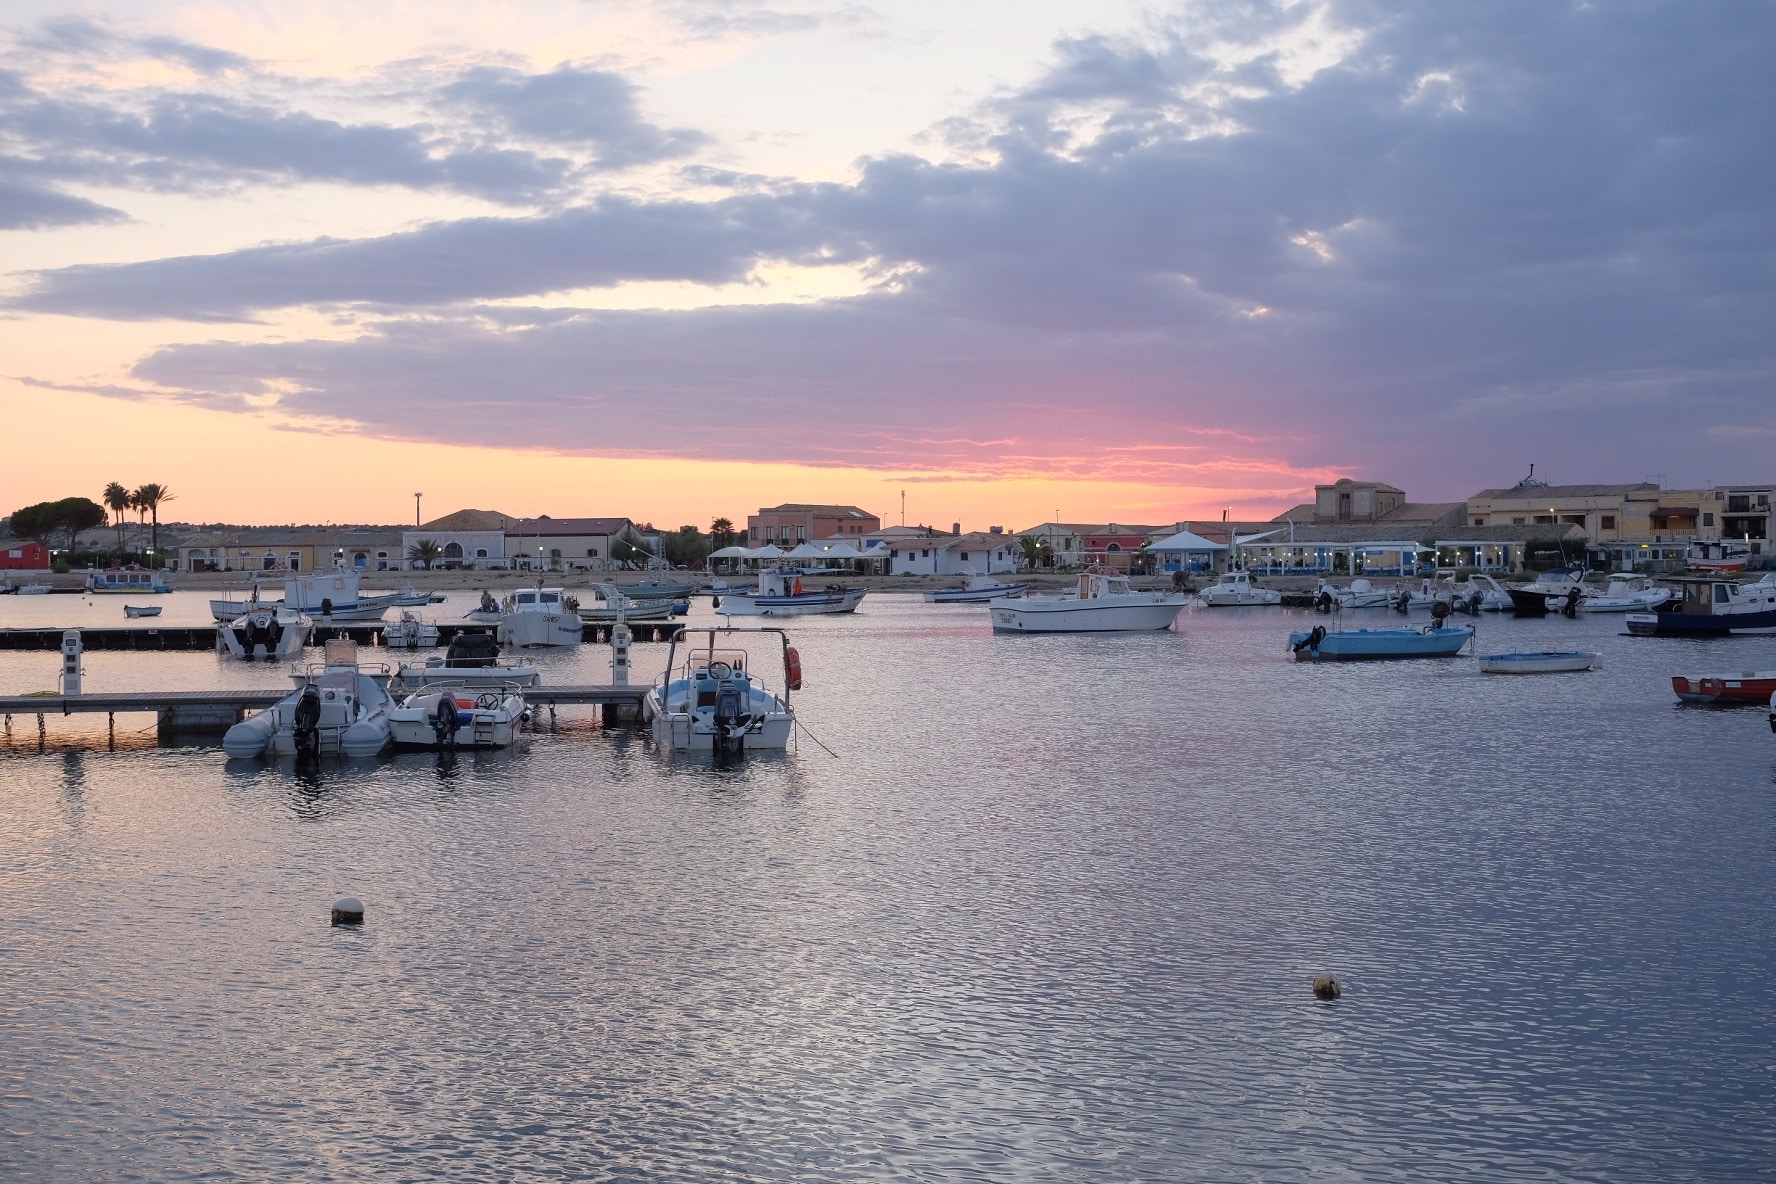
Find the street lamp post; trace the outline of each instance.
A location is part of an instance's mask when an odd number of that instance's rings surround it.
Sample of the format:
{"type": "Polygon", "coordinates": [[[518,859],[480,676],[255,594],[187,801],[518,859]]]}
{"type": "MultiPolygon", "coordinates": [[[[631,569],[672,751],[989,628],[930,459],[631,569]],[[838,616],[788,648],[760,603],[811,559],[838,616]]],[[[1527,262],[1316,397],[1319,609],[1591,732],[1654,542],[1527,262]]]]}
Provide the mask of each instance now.
{"type": "Polygon", "coordinates": [[[414,494],[416,506],[416,528],[421,525],[420,499],[423,497],[423,492],[416,492],[414,494]]]}

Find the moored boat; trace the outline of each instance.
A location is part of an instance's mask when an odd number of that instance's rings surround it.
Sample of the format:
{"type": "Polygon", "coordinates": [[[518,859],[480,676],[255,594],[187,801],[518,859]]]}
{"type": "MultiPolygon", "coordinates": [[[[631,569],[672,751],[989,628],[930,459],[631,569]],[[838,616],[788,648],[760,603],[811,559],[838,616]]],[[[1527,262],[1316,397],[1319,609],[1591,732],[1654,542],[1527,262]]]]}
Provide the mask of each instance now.
{"type": "Polygon", "coordinates": [[[131,565],[124,567],[90,570],[86,573],[85,588],[87,592],[100,594],[121,593],[155,594],[172,592],[166,571],[131,565]]]}
{"type": "Polygon", "coordinates": [[[363,574],[354,569],[337,569],[333,571],[290,575],[284,582],[284,595],[281,601],[262,600],[260,586],[256,581],[246,601],[223,599],[210,601],[211,614],[219,621],[230,621],[244,614],[267,608],[288,608],[328,623],[350,623],[379,621],[400,597],[401,593],[361,594],[359,587],[363,574]]]}
{"type": "Polygon", "coordinates": [[[1530,652],[1483,655],[1478,657],[1479,670],[1484,673],[1515,674],[1531,674],[1588,671],[1597,669],[1600,664],[1600,655],[1594,652],[1530,652]]]}
{"type": "Polygon", "coordinates": [[[439,643],[440,633],[436,624],[410,611],[402,610],[399,620],[388,625],[384,631],[384,644],[392,648],[418,649],[435,646],[439,643]]]}
{"type": "Polygon", "coordinates": [[[505,748],[514,744],[528,715],[522,692],[516,685],[500,683],[438,683],[406,695],[390,712],[391,740],[397,748],[440,750],[505,748]]]}
{"type": "Polygon", "coordinates": [[[729,615],[779,617],[852,613],[865,597],[866,589],[835,584],[816,586],[804,583],[801,570],[787,568],[769,568],[759,572],[758,583],[753,587],[724,594],[719,612],[729,615]]]}
{"type": "Polygon", "coordinates": [[[1708,574],[1731,574],[1743,570],[1749,563],[1752,557],[1749,541],[1729,538],[1717,540],[1697,540],[1690,543],[1686,552],[1686,565],[1692,570],[1708,574]]]}
{"type": "Polygon", "coordinates": [[[1290,633],[1289,645],[1298,661],[1379,660],[1454,656],[1472,639],[1475,630],[1472,625],[1450,627],[1432,626],[1419,629],[1354,630],[1328,630],[1318,626],[1307,632],[1290,633]]]}
{"type": "Polygon", "coordinates": [[[658,598],[644,602],[633,601],[628,595],[626,589],[605,583],[593,585],[599,602],[595,604],[580,604],[576,612],[581,622],[587,624],[613,624],[620,616],[626,621],[662,621],[673,615],[676,603],[671,600],[658,598]]]}
{"type": "Polygon", "coordinates": [[[325,662],[293,676],[300,682],[296,690],[276,704],[234,725],[224,734],[223,749],[231,757],[250,757],[266,754],[309,756],[325,752],[374,756],[390,743],[389,714],[393,705],[386,690],[387,666],[359,666],[356,643],[341,639],[327,643],[325,662]]]}
{"type": "Polygon", "coordinates": [[[577,599],[566,596],[562,587],[548,588],[539,584],[534,587],[518,589],[505,598],[496,634],[501,645],[520,648],[546,648],[578,646],[584,637],[577,599]]]}
{"type": "Polygon", "coordinates": [[[960,604],[983,603],[998,599],[1023,597],[1029,589],[1029,584],[1010,584],[1004,583],[989,573],[968,571],[963,587],[926,591],[922,596],[927,603],[945,603],[960,604]]]}
{"type": "Polygon", "coordinates": [[[1319,612],[1330,612],[1340,610],[1389,607],[1393,602],[1395,594],[1392,590],[1375,587],[1366,579],[1360,577],[1350,581],[1347,586],[1341,586],[1323,578],[1317,583],[1314,594],[1313,607],[1319,612]]]}
{"type": "Polygon", "coordinates": [[[1680,700],[1694,704],[1751,705],[1767,703],[1776,692],[1776,671],[1748,672],[1710,676],[1672,676],[1672,688],[1680,700]]]}
{"type": "Polygon", "coordinates": [[[1213,607],[1273,606],[1282,604],[1281,593],[1273,589],[1260,587],[1252,582],[1249,572],[1242,570],[1232,570],[1221,573],[1216,583],[1199,591],[1197,595],[1202,604],[1213,607]]]}
{"type": "Polygon", "coordinates": [[[1187,601],[1187,596],[1132,590],[1128,576],[1115,573],[1082,572],[1075,588],[1060,596],[1028,596],[1018,600],[996,601],[988,606],[994,631],[1001,633],[1102,632],[1158,631],[1170,627],[1187,601]]]}
{"type": "Polygon", "coordinates": [[[245,660],[286,661],[296,657],[312,635],[312,621],[306,616],[293,610],[279,607],[266,607],[244,615],[218,629],[219,648],[237,658],[245,660]]]}
{"type": "Polygon", "coordinates": [[[655,740],[663,749],[736,755],[748,749],[785,749],[793,735],[795,719],[790,703],[790,692],[801,688],[801,660],[783,630],[771,628],[679,628],[672,637],[665,672],[648,691],[641,708],[655,740]],[[781,646],[782,691],[775,691],[766,685],[747,645],[754,639],[774,649],[781,646]]]}
{"type": "Polygon", "coordinates": [[[678,601],[697,592],[697,585],[688,581],[666,581],[647,579],[636,583],[618,586],[620,591],[630,599],[639,601],[658,600],[678,601]]]}
{"type": "Polygon", "coordinates": [[[1716,636],[1776,633],[1776,584],[1763,581],[1744,585],[1728,578],[1678,577],[1668,581],[1678,587],[1680,595],[1651,612],[1629,612],[1624,619],[1628,632],[1640,636],[1716,636]]]}
{"type": "Polygon", "coordinates": [[[1650,584],[1646,577],[1625,574],[1612,577],[1604,589],[1596,593],[1587,592],[1579,601],[1579,610],[1587,612],[1626,612],[1654,610],[1672,599],[1673,593],[1669,588],[1650,584]]]}
{"type": "Polygon", "coordinates": [[[466,631],[457,634],[450,640],[445,653],[429,655],[423,663],[402,663],[395,674],[393,685],[404,688],[415,688],[437,683],[476,685],[508,684],[521,687],[536,685],[540,679],[536,667],[528,662],[500,657],[500,646],[492,632],[466,631]]]}
{"type": "Polygon", "coordinates": [[[163,610],[161,605],[141,606],[125,605],[124,610],[127,618],[149,618],[159,616],[163,610]]]}

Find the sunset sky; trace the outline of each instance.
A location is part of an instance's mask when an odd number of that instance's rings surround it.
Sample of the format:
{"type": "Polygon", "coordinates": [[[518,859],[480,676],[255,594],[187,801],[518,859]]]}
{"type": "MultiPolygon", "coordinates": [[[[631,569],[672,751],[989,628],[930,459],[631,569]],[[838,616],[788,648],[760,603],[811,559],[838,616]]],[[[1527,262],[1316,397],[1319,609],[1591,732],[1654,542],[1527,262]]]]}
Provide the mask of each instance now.
{"type": "Polygon", "coordinates": [[[1558,483],[1653,480],[1672,488],[1776,479],[1775,5],[1694,0],[1132,4],[1111,0],[590,2],[123,0],[99,5],[11,0],[0,22],[0,401],[7,430],[0,508],[153,480],[175,491],[163,520],[396,523],[472,505],[516,514],[625,515],[669,528],[785,501],[854,502],[895,521],[987,525],[1272,516],[1339,475],[1395,483],[1417,501],[1455,500],[1528,472],[1558,483]]]}

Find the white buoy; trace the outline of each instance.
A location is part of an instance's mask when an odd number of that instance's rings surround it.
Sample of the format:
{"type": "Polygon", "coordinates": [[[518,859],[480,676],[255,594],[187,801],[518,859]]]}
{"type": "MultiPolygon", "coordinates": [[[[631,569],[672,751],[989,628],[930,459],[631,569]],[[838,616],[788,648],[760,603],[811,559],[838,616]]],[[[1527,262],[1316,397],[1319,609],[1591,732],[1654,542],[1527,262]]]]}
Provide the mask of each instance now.
{"type": "Polygon", "coordinates": [[[347,897],[334,902],[331,913],[331,925],[358,925],[363,923],[364,906],[356,897],[347,897]]]}

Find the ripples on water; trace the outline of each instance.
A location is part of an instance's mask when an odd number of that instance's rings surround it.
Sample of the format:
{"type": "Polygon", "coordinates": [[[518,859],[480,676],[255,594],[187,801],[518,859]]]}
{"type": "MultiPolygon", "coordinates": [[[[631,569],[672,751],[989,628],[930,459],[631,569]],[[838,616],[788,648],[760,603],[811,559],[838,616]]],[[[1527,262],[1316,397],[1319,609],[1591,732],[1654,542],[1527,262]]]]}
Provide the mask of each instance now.
{"type": "MultiPolygon", "coordinates": [[[[1693,643],[1619,637],[1620,620],[1482,621],[1482,650],[1584,646],[1605,652],[1602,672],[1520,679],[1479,677],[1470,660],[1321,668],[1288,662],[1283,638],[1305,615],[1233,609],[1187,613],[1181,634],[993,638],[983,612],[876,594],[857,617],[793,623],[811,683],[797,707],[818,744],[719,770],[568,715],[517,753],[327,763],[307,777],[280,763],[226,762],[215,747],[154,748],[128,716],[110,752],[100,722],[53,718],[40,754],[34,721],[17,720],[0,756],[0,1174],[9,1179],[647,1179],[736,1180],[1744,1179],[1772,1173],[1771,830],[1776,744],[1759,712],[1674,708],[1670,673],[1776,666],[1770,639],[1693,643]],[[348,892],[367,903],[362,930],[328,928],[327,907],[348,892]],[[1307,988],[1326,969],[1346,983],[1343,1001],[1318,1005],[1307,988]]],[[[278,684],[283,673],[194,655],[91,654],[89,688],[278,684]]],[[[53,685],[55,654],[0,654],[0,689],[53,685]]],[[[554,659],[560,681],[605,679],[605,649],[554,659]]],[[[637,670],[653,675],[665,647],[638,646],[637,670]]]]}

